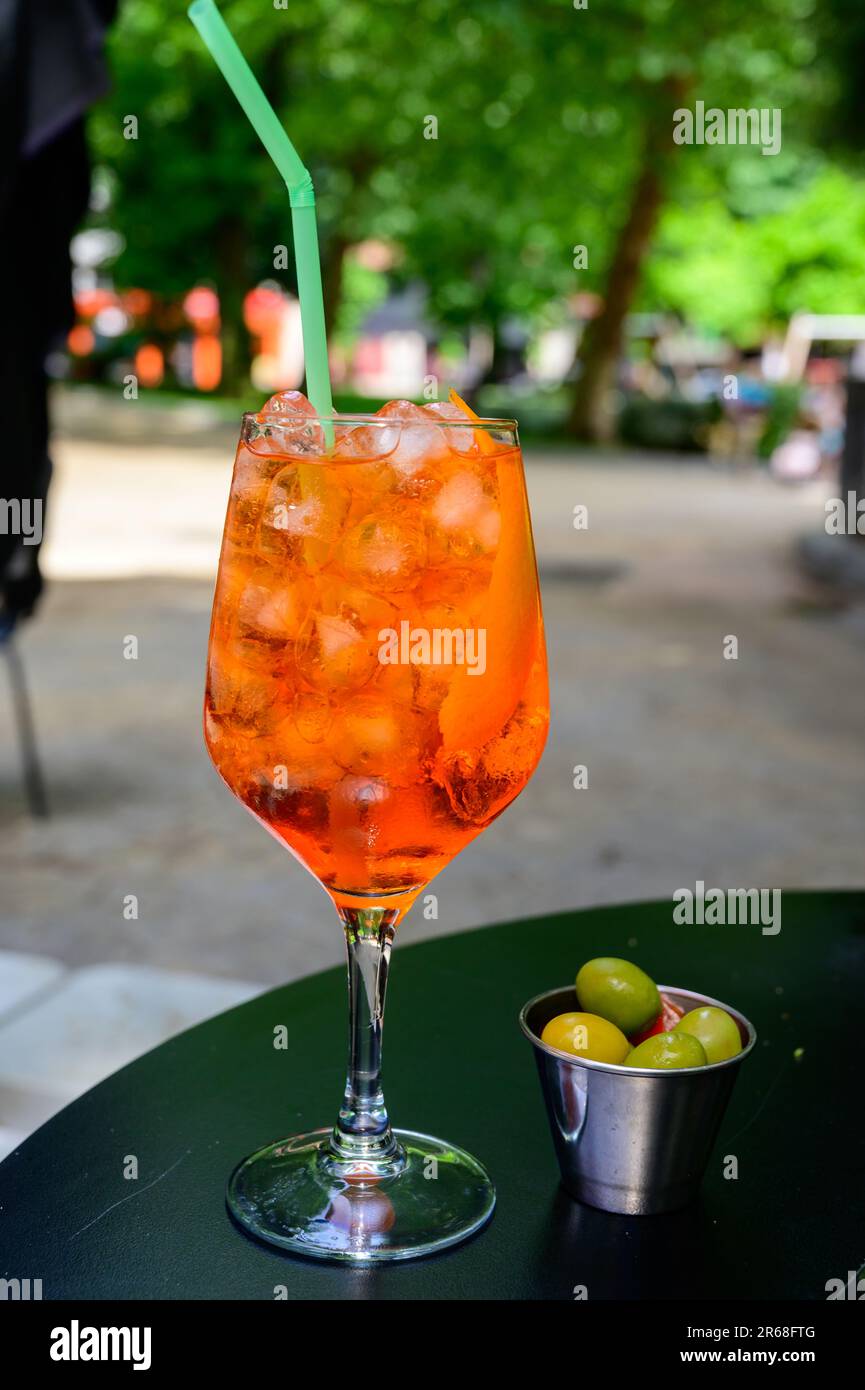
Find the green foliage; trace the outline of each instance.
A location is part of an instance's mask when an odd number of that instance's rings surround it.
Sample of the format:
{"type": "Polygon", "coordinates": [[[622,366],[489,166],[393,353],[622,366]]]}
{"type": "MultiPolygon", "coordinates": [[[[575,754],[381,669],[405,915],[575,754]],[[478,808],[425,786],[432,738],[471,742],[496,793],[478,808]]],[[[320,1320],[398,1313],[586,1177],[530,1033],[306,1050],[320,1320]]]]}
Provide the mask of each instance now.
{"type": "MultiPolygon", "coordinates": [[[[833,10],[833,0],[822,0],[818,26],[812,0],[719,0],[707,7],[666,0],[615,0],[580,11],[564,0],[362,0],[295,0],[278,9],[268,0],[223,0],[223,14],[315,177],[326,281],[340,275],[345,247],[372,235],[400,245],[398,280],[420,278],[429,286],[431,314],[457,333],[472,321],[497,326],[506,315],[548,319],[550,299],[602,288],[613,242],[639,169],[647,120],[669,97],[668,78],[685,83],[687,104],[782,106],[785,148],[775,160],[754,149],[682,149],[642,293],[642,307],[675,309],[705,329],[748,341],[797,308],[862,310],[865,264],[865,184],[814,154],[813,123],[839,104],[845,80],[839,55],[832,67],[817,45],[833,10]],[[588,246],[589,269],[574,270],[573,246],[588,246]],[[423,138],[431,115],[438,121],[437,139],[423,138]]],[[[110,171],[113,198],[104,218],[125,237],[115,277],[174,296],[202,278],[235,290],[274,276],[274,247],[291,242],[286,192],[184,13],[160,0],[125,0],[111,43],[115,90],[93,115],[91,126],[98,162],[110,171]],[[138,139],[124,139],[124,116],[138,119],[138,139]]],[[[336,324],[339,337],[350,336],[384,285],[348,261],[346,302],[336,324]]],[[[292,271],[279,275],[292,288],[292,271]]]]}
{"type": "Polygon", "coordinates": [[[776,191],[776,210],[754,217],[737,216],[727,205],[696,190],[668,207],[647,272],[644,298],[650,305],[676,311],[706,331],[725,336],[744,346],[758,342],[772,326],[783,326],[797,309],[820,313],[865,313],[865,184],[838,169],[824,166],[801,186],[776,191]]]}
{"type": "Polygon", "coordinates": [[[355,341],[365,317],[386,299],[388,286],[387,277],[382,273],[366,268],[352,258],[346,258],[343,270],[343,295],[335,327],[334,338],[339,342],[349,344],[355,341]]]}
{"type": "Polygon", "coordinates": [[[796,424],[803,394],[800,384],[783,384],[774,386],[763,432],[758,442],[757,451],[760,458],[769,459],[777,447],[785,441],[796,424]]]}

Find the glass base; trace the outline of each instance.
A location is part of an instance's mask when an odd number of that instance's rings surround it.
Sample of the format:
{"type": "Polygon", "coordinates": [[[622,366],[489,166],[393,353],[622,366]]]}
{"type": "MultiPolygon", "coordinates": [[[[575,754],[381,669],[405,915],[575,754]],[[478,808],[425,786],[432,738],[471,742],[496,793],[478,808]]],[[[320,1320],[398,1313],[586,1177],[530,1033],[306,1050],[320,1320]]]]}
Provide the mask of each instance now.
{"type": "Polygon", "coordinates": [[[320,1130],[273,1143],[240,1162],[228,1182],[227,1205],[235,1220],[253,1236],[296,1254],[322,1259],[360,1263],[407,1259],[431,1254],[458,1243],[478,1231],[490,1219],[495,1203],[495,1190],[484,1168],[467,1152],[429,1136],[398,1129],[393,1133],[401,1149],[388,1174],[380,1175],[375,1164],[346,1165],[334,1161],[330,1148],[331,1130],[320,1130]]]}

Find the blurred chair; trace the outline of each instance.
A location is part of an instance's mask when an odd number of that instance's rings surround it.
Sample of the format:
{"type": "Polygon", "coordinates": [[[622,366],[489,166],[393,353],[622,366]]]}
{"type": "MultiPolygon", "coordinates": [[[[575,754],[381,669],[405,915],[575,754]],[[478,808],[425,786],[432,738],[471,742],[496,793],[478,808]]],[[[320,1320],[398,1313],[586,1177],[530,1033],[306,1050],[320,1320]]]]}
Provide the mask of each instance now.
{"type": "Polygon", "coordinates": [[[15,621],[7,615],[0,614],[0,652],[4,656],[9,675],[14,724],[20,751],[25,791],[31,815],[38,819],[46,819],[50,814],[45,784],[37,745],[31,704],[22,660],[14,636],[15,621]]]}

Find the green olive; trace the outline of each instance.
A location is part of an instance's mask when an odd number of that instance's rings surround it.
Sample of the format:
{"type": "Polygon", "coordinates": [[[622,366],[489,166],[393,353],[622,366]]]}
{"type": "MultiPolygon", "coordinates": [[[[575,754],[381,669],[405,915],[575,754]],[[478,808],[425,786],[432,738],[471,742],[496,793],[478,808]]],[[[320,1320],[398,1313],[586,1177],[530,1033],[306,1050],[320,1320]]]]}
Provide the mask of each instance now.
{"type": "Polygon", "coordinates": [[[691,1036],[699,1040],[705,1051],[709,1063],[719,1062],[737,1055],[742,1049],[739,1028],[729,1013],[717,1006],[705,1006],[689,1011],[675,1026],[675,1032],[691,1036]]]}
{"type": "Polygon", "coordinates": [[[541,1035],[541,1039],[545,1044],[583,1059],[618,1064],[623,1062],[629,1049],[628,1040],[617,1027],[603,1018],[589,1013],[572,1012],[557,1016],[548,1022],[541,1035]]]}
{"type": "Polygon", "coordinates": [[[625,1066],[658,1069],[670,1069],[703,1066],[707,1064],[706,1053],[701,1043],[692,1036],[674,1031],[653,1035],[631,1050],[625,1060],[625,1066]]]}
{"type": "Polygon", "coordinates": [[[644,971],[632,963],[622,959],[602,957],[591,960],[582,966],[576,978],[576,991],[581,1008],[609,1020],[627,1035],[638,1032],[661,1013],[661,1002],[656,985],[644,971]]]}

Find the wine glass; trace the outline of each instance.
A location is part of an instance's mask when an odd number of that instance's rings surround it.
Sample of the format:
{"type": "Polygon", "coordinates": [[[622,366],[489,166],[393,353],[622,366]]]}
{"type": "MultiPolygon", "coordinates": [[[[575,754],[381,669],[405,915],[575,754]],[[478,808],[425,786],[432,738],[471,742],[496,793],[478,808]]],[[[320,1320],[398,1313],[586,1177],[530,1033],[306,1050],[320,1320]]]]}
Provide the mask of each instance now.
{"type": "Polygon", "coordinates": [[[456,406],[392,403],[374,416],[320,418],[295,392],[242,419],[213,608],[205,705],[205,739],[215,767],[234,794],[316,877],[335,902],[347,945],[350,1024],[348,1079],[335,1126],[272,1142],[240,1163],[228,1183],[228,1208],[253,1235],[299,1254],[355,1262],[410,1258],[442,1249],[477,1231],[493,1213],[495,1190],[480,1162],[448,1142],[391,1127],[381,1086],[382,1025],[391,947],[397,925],[432,878],[518,796],[541,758],[549,717],[545,645],[529,514],[515,421],[470,418],[456,406]]]}

